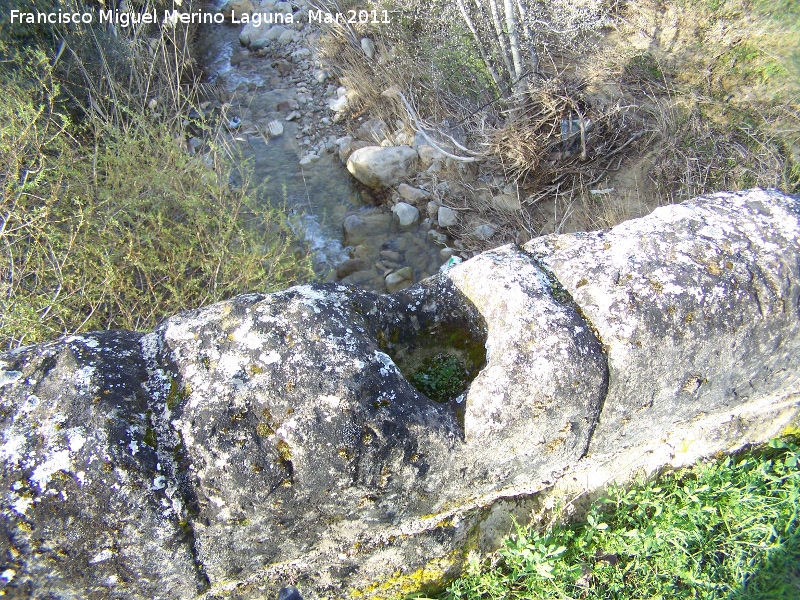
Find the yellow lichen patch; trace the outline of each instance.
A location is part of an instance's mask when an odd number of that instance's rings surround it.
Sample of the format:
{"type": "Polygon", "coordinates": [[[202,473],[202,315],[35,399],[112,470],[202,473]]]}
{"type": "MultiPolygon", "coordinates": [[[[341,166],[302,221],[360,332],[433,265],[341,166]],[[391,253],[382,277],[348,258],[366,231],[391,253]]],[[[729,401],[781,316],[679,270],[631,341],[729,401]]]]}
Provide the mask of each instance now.
{"type": "Polygon", "coordinates": [[[790,424],[782,429],[779,436],[800,436],[800,424],[790,424]]]}
{"type": "Polygon", "coordinates": [[[284,461],[290,461],[292,457],[290,449],[288,443],[283,440],[279,440],[277,444],[277,448],[281,458],[284,461]]]}
{"type": "Polygon", "coordinates": [[[559,437],[553,440],[552,440],[545,445],[545,449],[549,452],[553,452],[565,444],[566,440],[564,437],[559,437]]]}
{"type": "MultiPolygon", "coordinates": [[[[453,557],[443,557],[431,560],[423,567],[409,574],[404,574],[397,570],[388,580],[371,584],[361,588],[349,590],[350,597],[367,598],[374,600],[394,600],[425,589],[442,589],[448,582],[447,573],[457,564],[453,557]]],[[[456,552],[451,553],[461,559],[461,552],[456,552]]]]}
{"type": "Polygon", "coordinates": [[[261,437],[266,437],[275,433],[274,429],[267,423],[261,421],[256,427],[256,433],[261,437]]]}
{"type": "Polygon", "coordinates": [[[264,372],[263,368],[255,364],[252,364],[247,367],[248,372],[252,375],[258,375],[264,372]]]}
{"type": "Polygon", "coordinates": [[[381,471],[380,478],[379,487],[383,488],[387,485],[390,479],[391,475],[391,471],[388,466],[389,465],[384,465],[381,471]]]}

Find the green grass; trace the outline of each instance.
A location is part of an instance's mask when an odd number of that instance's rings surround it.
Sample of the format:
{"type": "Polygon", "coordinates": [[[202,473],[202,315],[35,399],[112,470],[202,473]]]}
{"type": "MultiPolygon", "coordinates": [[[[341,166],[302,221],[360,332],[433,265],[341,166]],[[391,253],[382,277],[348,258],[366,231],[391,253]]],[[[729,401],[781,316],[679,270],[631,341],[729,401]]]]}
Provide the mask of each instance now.
{"type": "MultiPolygon", "coordinates": [[[[45,51],[8,48],[0,41],[0,56],[8,57],[0,67],[0,149],[0,257],[0,349],[52,339],[61,334],[100,329],[148,329],[169,315],[250,291],[273,291],[312,277],[311,263],[289,226],[281,206],[270,206],[248,181],[248,165],[238,164],[224,145],[224,137],[208,133],[209,152],[191,156],[182,143],[185,135],[178,126],[184,107],[177,102],[173,111],[157,117],[130,100],[85,112],[79,119],[45,51]],[[229,185],[234,169],[241,186],[229,185]],[[108,117],[112,105],[119,118],[108,117]]],[[[143,93],[116,85],[117,98],[132,98],[143,93]]]]}
{"type": "Polygon", "coordinates": [[[800,450],[793,442],[773,440],[768,447],[667,474],[649,482],[639,482],[629,488],[612,487],[590,507],[584,521],[557,525],[542,534],[531,527],[520,527],[508,538],[491,563],[471,562],[462,578],[452,583],[443,599],[541,598],[620,599],[676,599],[680,598],[785,600],[800,598],[800,533],[797,528],[800,505],[800,450]]]}
{"type": "Polygon", "coordinates": [[[411,381],[417,389],[436,402],[444,403],[454,398],[465,389],[469,376],[469,371],[458,357],[445,353],[441,353],[425,360],[418,371],[411,377],[411,381]]]}

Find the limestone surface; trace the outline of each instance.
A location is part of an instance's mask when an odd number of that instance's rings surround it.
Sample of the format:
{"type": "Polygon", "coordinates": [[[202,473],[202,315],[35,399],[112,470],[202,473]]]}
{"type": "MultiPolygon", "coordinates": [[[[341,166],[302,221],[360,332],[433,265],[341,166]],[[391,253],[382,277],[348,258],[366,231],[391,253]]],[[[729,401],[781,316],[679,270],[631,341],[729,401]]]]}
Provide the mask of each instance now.
{"type": "MultiPolygon", "coordinates": [[[[150,334],[110,331],[68,337],[0,354],[0,539],[4,592],[12,597],[265,598],[295,584],[305,598],[394,597],[435,588],[460,571],[469,552],[489,549],[551,489],[586,491],[641,468],[654,469],[766,439],[800,422],[800,200],[777,193],[754,190],[695,199],[605,231],[547,237],[490,251],[388,296],[336,284],[305,285],[274,294],[250,294],[168,318],[150,334]]],[[[345,229],[354,237],[368,222],[349,216],[345,229]]]]}

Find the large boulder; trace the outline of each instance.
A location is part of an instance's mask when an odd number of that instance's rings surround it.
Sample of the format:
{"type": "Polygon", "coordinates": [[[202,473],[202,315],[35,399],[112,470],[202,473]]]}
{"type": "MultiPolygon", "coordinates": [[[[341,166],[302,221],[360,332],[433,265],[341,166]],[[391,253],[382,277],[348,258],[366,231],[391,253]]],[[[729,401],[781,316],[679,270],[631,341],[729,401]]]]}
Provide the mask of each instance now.
{"type": "Polygon", "coordinates": [[[800,356],[800,300],[798,284],[798,203],[773,192],[754,191],[746,193],[718,194],[711,199],[659,208],[646,218],[628,221],[611,230],[538,238],[525,246],[555,277],[576,303],[605,346],[610,370],[609,391],[589,450],[594,453],[611,453],[659,434],[667,422],[693,419],[699,412],[717,412],[760,396],[767,396],[798,387],[798,372],[792,357],[800,356]]]}
{"type": "Polygon", "coordinates": [[[378,189],[395,185],[412,174],[412,169],[417,158],[417,153],[413,148],[406,146],[393,146],[389,147],[367,146],[354,151],[347,160],[347,169],[354,177],[367,186],[378,189]]]}
{"type": "Polygon", "coordinates": [[[300,286],[275,294],[250,294],[167,319],[153,333],[105,332],[68,337],[0,355],[0,440],[2,451],[0,550],[6,594],[30,597],[211,598],[265,598],[294,581],[307,597],[395,597],[438,585],[458,572],[470,551],[489,549],[510,526],[512,514],[523,519],[549,489],[584,491],[639,470],[689,463],[698,457],[767,439],[798,419],[800,320],[800,201],[776,192],[721,194],[666,208],[608,231],[548,237],[491,251],[390,296],[334,284],[300,286]]]}

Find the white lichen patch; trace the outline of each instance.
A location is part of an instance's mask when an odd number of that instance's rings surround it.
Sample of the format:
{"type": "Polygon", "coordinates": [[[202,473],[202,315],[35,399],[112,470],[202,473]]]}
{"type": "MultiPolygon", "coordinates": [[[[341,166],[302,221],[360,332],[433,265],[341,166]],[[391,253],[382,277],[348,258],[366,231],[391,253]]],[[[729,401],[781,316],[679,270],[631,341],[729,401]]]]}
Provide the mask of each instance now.
{"type": "Polygon", "coordinates": [[[9,432],[0,447],[0,457],[10,466],[12,466],[20,464],[22,460],[22,449],[24,448],[26,440],[25,436],[9,432]]]}
{"type": "Polygon", "coordinates": [[[252,329],[253,322],[248,319],[243,322],[238,328],[234,330],[230,337],[234,341],[242,345],[250,350],[256,350],[261,348],[265,342],[261,335],[251,331],[252,329]]]}
{"type": "Polygon", "coordinates": [[[281,356],[277,351],[273,349],[266,353],[261,353],[258,358],[264,365],[269,365],[281,362],[281,356]]]}
{"type": "Polygon", "coordinates": [[[384,377],[388,377],[392,373],[399,373],[398,369],[391,357],[384,353],[379,351],[374,351],[375,361],[382,365],[380,369],[380,374],[384,377]]]}
{"type": "Polygon", "coordinates": [[[72,428],[65,433],[68,441],[68,447],[71,452],[77,452],[81,450],[86,442],[86,438],[82,429],[83,428],[72,428]]]}
{"type": "Polygon", "coordinates": [[[0,387],[1,387],[15,383],[22,377],[22,373],[18,371],[12,371],[4,371],[0,372],[0,387]]]}
{"type": "Polygon", "coordinates": [[[73,380],[78,388],[88,392],[91,387],[91,382],[95,372],[95,366],[87,365],[75,371],[73,378],[73,380]]]}
{"type": "Polygon", "coordinates": [[[339,408],[341,400],[338,396],[328,395],[320,395],[319,398],[320,402],[334,409],[339,408]]]}
{"type": "Polygon", "coordinates": [[[113,550],[109,549],[104,549],[94,556],[89,562],[89,564],[95,564],[106,561],[110,559],[114,556],[113,550]]]}
{"type": "Polygon", "coordinates": [[[65,339],[66,344],[71,344],[75,342],[79,342],[86,347],[91,349],[95,349],[99,348],[99,343],[96,339],[88,337],[77,335],[73,335],[65,339]]]}
{"type": "Polygon", "coordinates": [[[52,476],[59,471],[70,471],[70,465],[69,450],[64,449],[52,452],[45,461],[38,465],[28,479],[36,485],[40,493],[44,492],[52,476]]]}
{"type": "Polygon", "coordinates": [[[221,356],[218,361],[217,368],[223,376],[231,378],[242,370],[243,366],[247,361],[247,358],[233,353],[226,353],[221,356]]]}

